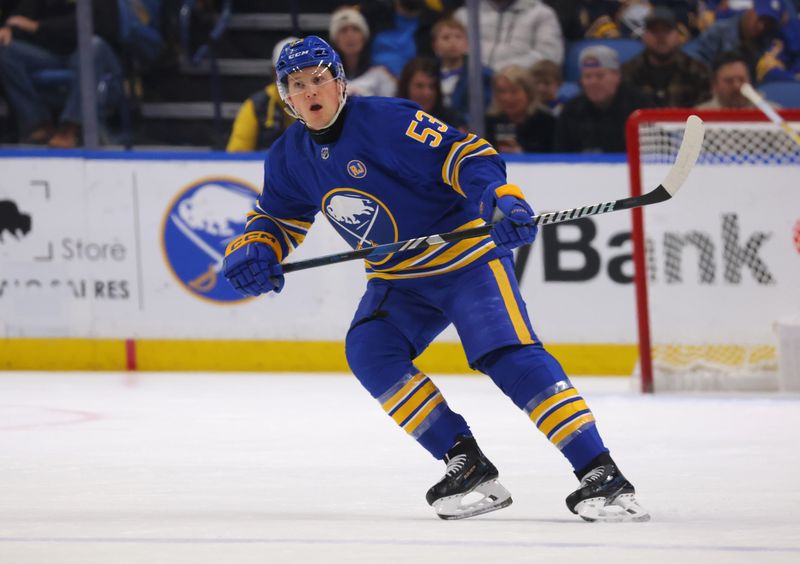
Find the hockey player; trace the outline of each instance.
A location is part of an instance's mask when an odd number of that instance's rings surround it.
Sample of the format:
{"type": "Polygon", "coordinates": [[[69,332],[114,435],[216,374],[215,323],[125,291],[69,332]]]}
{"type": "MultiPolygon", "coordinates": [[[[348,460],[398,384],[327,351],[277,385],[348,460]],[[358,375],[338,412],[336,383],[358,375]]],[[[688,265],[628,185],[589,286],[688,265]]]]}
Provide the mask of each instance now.
{"type": "Polygon", "coordinates": [[[426,499],[442,519],[458,519],[489,512],[511,505],[511,495],[498,481],[498,471],[478,446],[464,418],[450,409],[438,388],[412,362],[448,324],[455,324],[470,365],[489,376],[569,460],[581,485],[565,499],[569,510],[590,521],[648,520],[650,515],[636,502],[633,485],[622,475],[603,443],[589,407],[534,333],[514,276],[510,249],[532,242],[538,232],[520,187],[507,183],[504,162],[486,140],[451,128],[407,100],[368,97],[347,99],[344,72],[337,53],[321,38],[310,36],[284,47],[277,65],[278,89],[291,114],[299,120],[278,139],[267,156],[263,190],[242,234],[228,245],[223,271],[235,289],[248,296],[281,291],[284,283],[280,263],[305,237],[319,211],[354,249],[495,222],[491,236],[393,254],[366,263],[368,284],[346,336],[346,359],[358,380],[396,422],[436,458],[446,462],[445,476],[428,491],[426,499]],[[476,502],[464,498],[471,492],[481,494],[476,502]]]}

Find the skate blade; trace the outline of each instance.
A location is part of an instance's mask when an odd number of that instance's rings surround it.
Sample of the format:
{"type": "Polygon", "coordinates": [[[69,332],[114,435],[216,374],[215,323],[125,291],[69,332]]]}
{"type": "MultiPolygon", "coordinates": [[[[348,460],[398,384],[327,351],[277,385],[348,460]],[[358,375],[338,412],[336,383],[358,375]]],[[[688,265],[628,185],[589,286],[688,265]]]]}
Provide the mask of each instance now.
{"type": "Polygon", "coordinates": [[[433,502],[433,507],[439,517],[445,520],[454,520],[467,518],[495,511],[506,507],[512,504],[511,494],[496,480],[491,480],[480,484],[471,491],[466,493],[442,498],[433,502]],[[466,501],[477,496],[481,496],[473,501],[466,501]]]}
{"type": "Polygon", "coordinates": [[[651,517],[649,513],[638,504],[634,494],[622,494],[611,500],[601,497],[588,499],[578,503],[575,509],[578,515],[583,519],[590,522],[642,522],[649,521],[651,517]]]}

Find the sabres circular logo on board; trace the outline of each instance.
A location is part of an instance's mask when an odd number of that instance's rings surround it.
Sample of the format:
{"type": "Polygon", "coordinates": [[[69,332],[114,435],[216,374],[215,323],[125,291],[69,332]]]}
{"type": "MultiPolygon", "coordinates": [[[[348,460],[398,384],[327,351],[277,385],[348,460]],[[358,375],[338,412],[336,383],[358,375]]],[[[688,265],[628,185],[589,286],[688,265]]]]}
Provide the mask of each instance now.
{"type": "Polygon", "coordinates": [[[365,177],[367,173],[367,169],[365,164],[359,160],[352,160],[348,162],[347,167],[348,172],[352,177],[357,179],[361,179],[365,177]]]}
{"type": "Polygon", "coordinates": [[[236,292],[222,274],[222,266],[227,244],[244,231],[247,213],[252,210],[259,191],[255,187],[242,180],[226,177],[208,177],[196,181],[180,189],[166,210],[162,224],[162,247],[167,265],[182,287],[197,298],[223,305],[250,299],[236,292]]]}
{"type": "MultiPolygon", "coordinates": [[[[378,244],[398,242],[398,231],[396,222],[387,206],[381,201],[369,193],[351,188],[337,188],[330,191],[322,198],[322,210],[328,220],[341,236],[355,249],[378,244]]],[[[371,264],[378,265],[388,261],[391,254],[380,261],[371,264]]]]}

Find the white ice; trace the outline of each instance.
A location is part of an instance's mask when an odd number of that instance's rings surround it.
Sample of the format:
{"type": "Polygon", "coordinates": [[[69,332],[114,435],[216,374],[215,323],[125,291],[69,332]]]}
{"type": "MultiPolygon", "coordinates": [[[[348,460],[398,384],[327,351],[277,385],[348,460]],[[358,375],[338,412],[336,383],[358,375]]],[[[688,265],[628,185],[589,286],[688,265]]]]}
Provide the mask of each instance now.
{"type": "Polygon", "coordinates": [[[453,408],[466,416],[484,451],[500,469],[502,482],[512,493],[515,503],[505,510],[463,521],[439,521],[423,498],[428,487],[441,477],[444,467],[395,426],[351,375],[42,373],[0,372],[0,564],[209,564],[330,562],[415,563],[609,562],[618,563],[800,562],[800,503],[798,439],[800,395],[741,396],[667,395],[646,397],[631,391],[625,378],[574,378],[592,408],[607,445],[654,517],[650,523],[602,524],[582,522],[566,510],[563,499],[577,484],[566,461],[485,377],[434,377],[453,408]]]}

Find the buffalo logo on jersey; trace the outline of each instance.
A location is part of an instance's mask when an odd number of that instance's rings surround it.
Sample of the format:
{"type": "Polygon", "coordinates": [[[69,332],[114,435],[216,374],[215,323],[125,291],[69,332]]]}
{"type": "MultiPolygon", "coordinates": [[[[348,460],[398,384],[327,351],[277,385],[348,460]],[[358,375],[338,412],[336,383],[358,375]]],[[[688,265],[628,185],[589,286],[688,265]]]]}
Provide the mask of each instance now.
{"type": "Polygon", "coordinates": [[[257,194],[257,189],[238,179],[215,177],[197,181],[181,189],[166,211],[162,226],[162,242],[167,265],[183,287],[196,297],[221,303],[236,302],[246,299],[225,282],[221,274],[222,263],[226,248],[244,229],[247,214],[253,207],[257,194]]]}
{"type": "Polygon", "coordinates": [[[367,171],[365,164],[359,160],[352,160],[348,163],[347,168],[348,172],[353,178],[360,179],[366,177],[367,171]]]}
{"type": "MultiPolygon", "coordinates": [[[[322,209],[325,215],[340,235],[355,249],[380,244],[396,242],[398,235],[397,225],[389,209],[379,200],[366,192],[350,188],[339,188],[330,191],[324,197],[322,203],[322,209]]],[[[388,256],[383,261],[388,260],[388,256]]]]}

